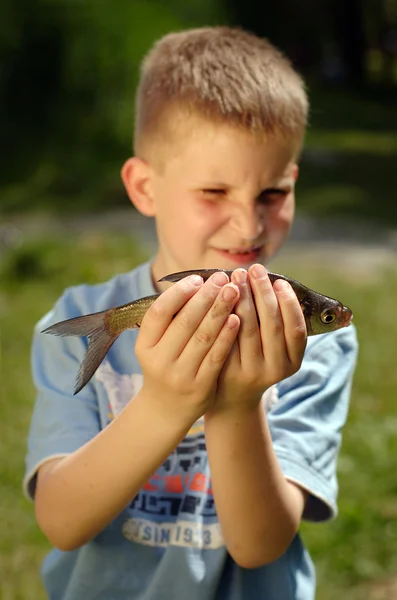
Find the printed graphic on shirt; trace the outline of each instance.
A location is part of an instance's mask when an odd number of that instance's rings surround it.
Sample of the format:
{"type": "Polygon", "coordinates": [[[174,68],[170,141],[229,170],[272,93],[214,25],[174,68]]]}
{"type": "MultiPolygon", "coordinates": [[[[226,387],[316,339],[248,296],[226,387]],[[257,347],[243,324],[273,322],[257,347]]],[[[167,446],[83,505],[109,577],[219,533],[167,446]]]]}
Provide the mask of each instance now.
{"type": "Polygon", "coordinates": [[[123,527],[123,534],[129,540],[134,542],[157,547],[167,547],[170,545],[184,547],[190,547],[208,549],[215,549],[224,546],[224,542],[219,523],[205,524],[198,522],[183,521],[181,520],[175,523],[157,523],[143,519],[135,519],[131,518],[126,521],[123,527]]]}
{"type": "Polygon", "coordinates": [[[132,541],[149,545],[163,547],[169,544],[183,546],[205,548],[218,548],[224,545],[218,521],[211,487],[210,474],[204,435],[203,419],[200,419],[192,428],[185,438],[152,477],[146,483],[129,507],[130,517],[123,526],[123,534],[132,541]]]}
{"type": "MultiPolygon", "coordinates": [[[[123,525],[123,535],[132,542],[158,547],[166,547],[170,545],[210,549],[220,548],[224,544],[217,516],[211,487],[210,474],[204,434],[204,421],[202,417],[192,427],[185,438],[144,486],[128,508],[129,517],[123,525]]],[[[115,371],[106,360],[97,371],[96,377],[104,386],[109,402],[109,419],[117,415],[142,387],[143,379],[142,374],[122,375],[115,371]]],[[[269,410],[277,400],[277,391],[275,385],[263,395],[264,410],[269,410]]]]}

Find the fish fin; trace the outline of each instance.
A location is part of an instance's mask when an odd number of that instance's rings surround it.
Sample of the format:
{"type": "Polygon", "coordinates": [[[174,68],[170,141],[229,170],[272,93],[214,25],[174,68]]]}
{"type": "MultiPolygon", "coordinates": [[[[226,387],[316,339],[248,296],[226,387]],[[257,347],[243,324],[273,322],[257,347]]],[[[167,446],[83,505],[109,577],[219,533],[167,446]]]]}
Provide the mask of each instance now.
{"type": "Polygon", "coordinates": [[[192,274],[200,275],[203,279],[205,281],[213,274],[217,272],[222,271],[229,275],[233,272],[231,270],[219,269],[199,269],[195,270],[189,270],[173,273],[165,276],[158,280],[160,282],[171,282],[175,283],[188,276],[192,274]]]}
{"type": "Polygon", "coordinates": [[[79,370],[76,380],[74,391],[75,396],[88,382],[92,377],[102,362],[106,354],[117,338],[119,334],[113,335],[109,334],[106,330],[101,328],[88,336],[88,346],[79,370]]]}
{"type": "Polygon", "coordinates": [[[41,333],[50,334],[60,336],[76,336],[80,337],[84,336],[88,336],[92,334],[100,328],[105,328],[105,313],[108,311],[100,311],[102,312],[93,313],[88,315],[80,316],[61,321],[52,325],[41,331],[41,333]]]}
{"type": "Polygon", "coordinates": [[[80,366],[75,385],[74,396],[87,384],[101,363],[109,349],[120,334],[111,334],[107,331],[106,324],[106,314],[108,310],[95,313],[77,317],[62,321],[50,326],[42,331],[43,333],[61,336],[76,336],[88,338],[88,346],[82,362],[80,366]]]}

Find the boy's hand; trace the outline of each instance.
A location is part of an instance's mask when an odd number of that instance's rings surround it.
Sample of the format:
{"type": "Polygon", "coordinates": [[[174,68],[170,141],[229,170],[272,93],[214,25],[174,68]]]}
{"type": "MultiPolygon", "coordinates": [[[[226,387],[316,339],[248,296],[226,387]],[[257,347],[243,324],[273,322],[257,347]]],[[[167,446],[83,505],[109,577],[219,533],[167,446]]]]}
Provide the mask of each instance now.
{"type": "Polygon", "coordinates": [[[248,408],[257,405],[266,389],[299,370],[306,346],[307,335],[305,321],[297,297],[289,284],[282,280],[277,280],[273,287],[263,265],[253,265],[247,273],[243,268],[234,271],[231,279],[240,289],[240,298],[234,311],[240,317],[240,326],[237,339],[220,375],[215,410],[227,408],[248,408]]]}
{"type": "Polygon", "coordinates": [[[155,410],[169,418],[178,418],[191,424],[212,407],[215,397],[218,376],[231,350],[239,329],[239,318],[231,313],[239,297],[239,287],[230,282],[225,273],[215,273],[205,284],[197,275],[188,277],[165,291],[153,304],[144,317],[136,345],[136,353],[142,369],[144,380],[141,392],[147,401],[153,403],[155,410]]]}

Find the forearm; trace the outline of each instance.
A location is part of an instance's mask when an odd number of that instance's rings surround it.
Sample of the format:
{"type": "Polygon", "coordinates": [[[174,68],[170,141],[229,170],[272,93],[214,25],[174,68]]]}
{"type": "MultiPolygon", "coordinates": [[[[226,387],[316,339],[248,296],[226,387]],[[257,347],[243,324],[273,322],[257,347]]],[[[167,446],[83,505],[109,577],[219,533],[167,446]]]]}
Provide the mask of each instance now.
{"type": "Polygon", "coordinates": [[[287,549],[298,529],[304,505],[304,493],[285,479],[273,449],[270,433],[263,408],[259,406],[248,411],[237,411],[227,410],[219,413],[215,411],[205,415],[205,434],[211,473],[212,487],[218,515],[226,544],[231,555],[241,566],[254,567],[271,562],[277,558],[287,549]]]}
{"type": "Polygon", "coordinates": [[[66,550],[71,550],[87,542],[104,529],[131,501],[152,474],[162,463],[184,437],[191,423],[185,423],[154,410],[150,402],[146,402],[142,392],[135,397],[118,417],[93,439],[71,455],[62,459],[39,472],[35,501],[37,519],[43,531],[54,545],[66,550]]]}

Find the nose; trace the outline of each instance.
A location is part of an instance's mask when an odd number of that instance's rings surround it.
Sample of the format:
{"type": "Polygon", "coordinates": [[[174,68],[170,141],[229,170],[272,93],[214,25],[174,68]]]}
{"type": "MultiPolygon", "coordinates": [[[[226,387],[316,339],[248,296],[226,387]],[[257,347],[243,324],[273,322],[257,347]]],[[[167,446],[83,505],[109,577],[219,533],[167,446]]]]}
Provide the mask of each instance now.
{"type": "Polygon", "coordinates": [[[242,240],[255,240],[262,234],[264,227],[264,220],[260,210],[257,206],[240,206],[236,207],[231,220],[232,226],[242,240]]]}

